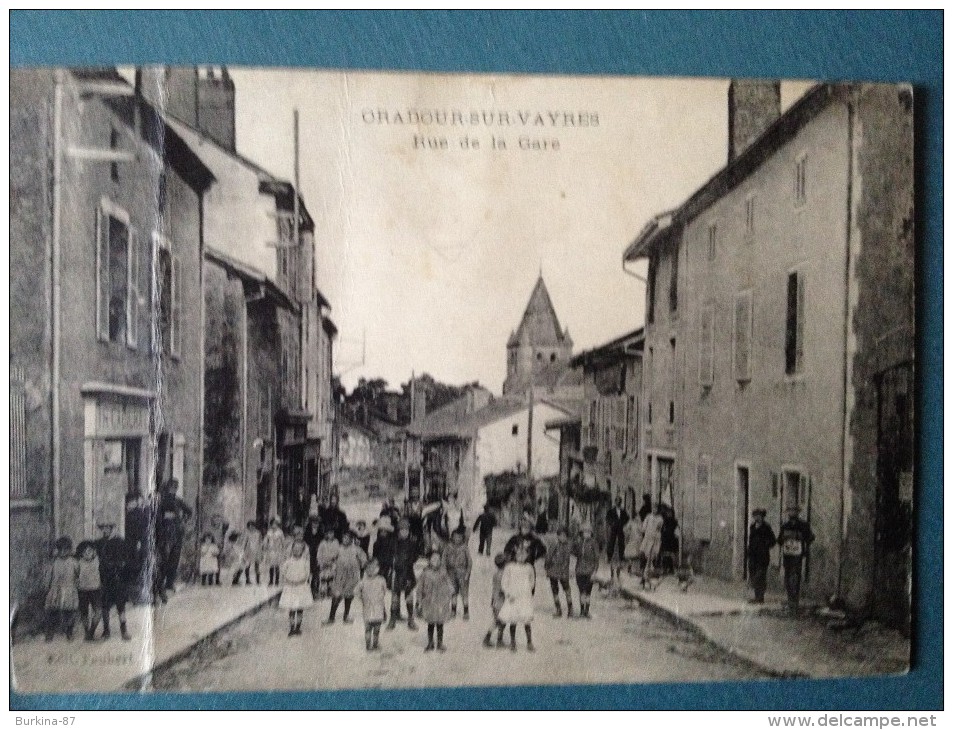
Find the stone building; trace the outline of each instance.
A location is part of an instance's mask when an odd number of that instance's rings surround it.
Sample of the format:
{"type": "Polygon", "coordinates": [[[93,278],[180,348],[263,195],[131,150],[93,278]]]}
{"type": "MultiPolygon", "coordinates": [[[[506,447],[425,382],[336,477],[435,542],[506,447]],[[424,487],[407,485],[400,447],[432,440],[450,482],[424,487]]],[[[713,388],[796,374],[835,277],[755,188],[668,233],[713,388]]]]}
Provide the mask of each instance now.
{"type": "MultiPolygon", "coordinates": [[[[256,390],[254,381],[248,381],[248,411],[268,415],[267,437],[263,436],[254,456],[244,469],[244,505],[251,491],[257,491],[256,510],[244,518],[269,519],[276,516],[287,524],[304,521],[311,499],[331,480],[333,437],[329,416],[332,328],[327,319],[329,305],[316,287],[314,223],[299,192],[293,186],[237,152],[235,134],[235,88],[226,68],[163,67],[144,69],[136,75],[145,95],[162,101],[166,123],[186,140],[219,180],[206,198],[204,223],[207,243],[216,252],[268,281],[292,306],[275,308],[270,336],[277,337],[277,352],[270,348],[249,357],[278,359],[261,367],[279,376],[256,390]],[[271,481],[268,485],[251,485],[260,474],[271,481]]],[[[224,506],[235,483],[223,474],[209,475],[207,500],[224,506]]],[[[225,462],[227,454],[209,455],[212,462],[225,462]]],[[[213,439],[210,443],[223,444],[223,439],[213,439]]],[[[292,127],[288,119],[289,140],[292,127]]]]}
{"type": "Polygon", "coordinates": [[[648,260],[642,413],[645,466],[654,496],[672,501],[698,568],[725,578],[744,579],[746,534],[752,508],[764,508],[776,529],[787,507],[798,504],[817,536],[806,561],[806,593],[817,600],[839,595],[854,612],[908,627],[913,446],[914,287],[912,94],[909,86],[818,84],[781,115],[776,82],[733,82],[729,92],[729,163],[680,206],[651,220],[624,253],[624,261],[648,260]]]}
{"type": "MultiPolygon", "coordinates": [[[[75,541],[98,536],[97,523],[109,520],[124,534],[127,503],[173,478],[178,481],[180,497],[196,508],[203,467],[202,431],[203,339],[202,312],[202,199],[215,178],[180,135],[166,125],[160,113],[114,70],[33,70],[11,72],[11,234],[10,238],[11,346],[11,600],[14,609],[29,608],[31,598],[44,592],[40,576],[53,539],[64,535],[75,541]]],[[[194,556],[193,521],[187,531],[182,560],[186,574],[194,556]]]]}

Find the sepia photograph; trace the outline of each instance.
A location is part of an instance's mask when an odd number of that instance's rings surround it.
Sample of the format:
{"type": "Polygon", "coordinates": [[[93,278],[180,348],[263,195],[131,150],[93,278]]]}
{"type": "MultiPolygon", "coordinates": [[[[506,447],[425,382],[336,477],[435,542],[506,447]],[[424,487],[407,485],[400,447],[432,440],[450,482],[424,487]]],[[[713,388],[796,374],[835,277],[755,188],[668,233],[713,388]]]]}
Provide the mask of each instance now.
{"type": "Polygon", "coordinates": [[[770,79],[339,71],[219,65],[13,68],[10,73],[10,685],[19,694],[296,691],[705,682],[898,675],[910,669],[916,499],[914,89],[911,84],[770,79]]]}

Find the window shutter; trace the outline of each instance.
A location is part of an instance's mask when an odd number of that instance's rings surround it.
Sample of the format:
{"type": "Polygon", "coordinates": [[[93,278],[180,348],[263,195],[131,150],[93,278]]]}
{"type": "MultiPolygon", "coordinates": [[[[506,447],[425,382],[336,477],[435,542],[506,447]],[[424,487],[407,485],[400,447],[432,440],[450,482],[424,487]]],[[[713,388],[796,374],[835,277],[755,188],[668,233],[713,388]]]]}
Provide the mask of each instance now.
{"type": "Polygon", "coordinates": [[[744,381],[750,380],[750,361],[752,333],[752,296],[750,290],[736,294],[735,303],[735,315],[734,328],[735,332],[734,355],[735,380],[744,381]]]}
{"type": "Polygon", "coordinates": [[[713,310],[711,305],[706,305],[701,309],[700,318],[699,359],[699,383],[704,387],[710,387],[713,383],[713,310]]]}
{"type": "Polygon", "coordinates": [[[796,372],[802,372],[804,367],[803,359],[804,355],[804,331],[805,309],[805,287],[804,274],[799,272],[797,276],[797,313],[796,342],[796,372]]]}
{"type": "Polygon", "coordinates": [[[10,495],[11,499],[18,499],[27,497],[26,433],[26,422],[25,405],[26,387],[23,369],[15,366],[10,366],[10,456],[11,468],[10,495]]]}
{"type": "Polygon", "coordinates": [[[138,346],[139,318],[140,262],[138,232],[134,229],[130,229],[128,239],[128,286],[127,309],[127,345],[134,349],[138,346]]]}
{"type": "Polygon", "coordinates": [[[712,505],[711,482],[711,458],[701,454],[698,459],[696,472],[695,509],[695,519],[694,530],[696,539],[710,541],[712,537],[712,505]]]}
{"type": "Polygon", "coordinates": [[[171,309],[171,354],[177,357],[181,356],[182,289],[181,272],[181,262],[179,257],[173,255],[172,260],[172,287],[171,309]]]}
{"type": "Polygon", "coordinates": [[[96,312],[96,330],[98,339],[109,341],[109,301],[110,293],[109,270],[109,227],[107,218],[101,208],[97,208],[96,215],[96,269],[97,273],[96,312]]]}

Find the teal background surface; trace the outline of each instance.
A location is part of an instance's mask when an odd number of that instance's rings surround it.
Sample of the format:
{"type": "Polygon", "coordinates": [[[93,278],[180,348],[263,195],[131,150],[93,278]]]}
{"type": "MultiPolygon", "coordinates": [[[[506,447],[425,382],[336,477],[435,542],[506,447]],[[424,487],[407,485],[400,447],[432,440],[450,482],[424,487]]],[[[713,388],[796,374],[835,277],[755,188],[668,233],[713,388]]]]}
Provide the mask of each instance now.
{"type": "Polygon", "coordinates": [[[942,370],[943,318],[943,13],[939,11],[854,12],[532,11],[11,11],[10,16],[11,66],[194,63],[401,70],[700,76],[739,76],[911,82],[916,86],[918,278],[919,469],[918,473],[914,659],[910,673],[904,676],[829,680],[775,680],[753,683],[676,684],[278,693],[23,696],[11,694],[11,710],[126,709],[283,709],[593,708],[606,709],[890,710],[942,708],[943,662],[942,534],[943,530],[943,374],[942,370]]]}

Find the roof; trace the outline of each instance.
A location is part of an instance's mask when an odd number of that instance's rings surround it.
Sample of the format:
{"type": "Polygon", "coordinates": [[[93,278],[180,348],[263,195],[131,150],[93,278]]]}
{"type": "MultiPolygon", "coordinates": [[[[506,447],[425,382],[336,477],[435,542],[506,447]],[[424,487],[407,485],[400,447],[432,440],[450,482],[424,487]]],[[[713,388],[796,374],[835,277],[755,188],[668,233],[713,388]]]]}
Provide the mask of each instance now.
{"type": "MultiPolygon", "coordinates": [[[[228,148],[198,128],[167,112],[161,112],[162,117],[172,128],[189,137],[193,137],[195,141],[210,145],[239,164],[254,172],[259,180],[259,193],[265,193],[274,196],[279,207],[292,211],[294,202],[294,186],[289,182],[279,178],[258,164],[234,150],[228,148]]],[[[299,191],[298,197],[302,228],[306,230],[313,230],[314,222],[307,209],[299,191]]]]}
{"type": "MultiPolygon", "coordinates": [[[[467,413],[467,398],[465,396],[408,425],[409,432],[425,440],[457,439],[472,438],[481,428],[527,409],[529,405],[525,399],[503,397],[491,401],[481,409],[467,413]]],[[[571,415],[571,411],[550,399],[539,399],[539,403],[571,415]]]]}
{"type": "Polygon", "coordinates": [[[243,283],[259,285],[284,308],[297,312],[298,307],[279,286],[272,281],[262,272],[206,244],[204,250],[205,258],[227,270],[231,274],[242,279],[243,283]]]}
{"type": "Polygon", "coordinates": [[[616,361],[625,356],[632,355],[641,350],[644,343],[644,328],[640,327],[608,342],[580,353],[571,359],[570,364],[573,368],[584,367],[600,362],[609,362],[616,361]]]}
{"type": "Polygon", "coordinates": [[[569,415],[545,421],[545,430],[559,430],[559,429],[581,425],[581,416],[577,414],[575,415],[569,415]]]}
{"type": "Polygon", "coordinates": [[[823,110],[833,100],[841,97],[849,87],[843,84],[817,84],[777,119],[748,147],[719,171],[681,205],[672,211],[655,216],[626,248],[623,254],[623,261],[631,261],[645,256],[672,232],[678,230],[703,212],[742,182],[823,110]]]}
{"type": "Polygon", "coordinates": [[[322,319],[322,325],[326,333],[331,337],[336,337],[338,333],[338,329],[331,319],[325,315],[322,319]]]}
{"type": "Polygon", "coordinates": [[[128,104],[130,99],[139,106],[142,116],[141,136],[168,164],[173,167],[190,186],[197,191],[205,191],[215,180],[215,176],[209,167],[203,162],[194,149],[173,127],[167,124],[161,112],[142,96],[132,94],[134,87],[113,67],[90,67],[70,69],[69,73],[80,82],[104,82],[109,86],[119,86],[129,89],[130,96],[105,96],[103,102],[114,109],[123,104],[128,104]]]}
{"type": "Polygon", "coordinates": [[[518,329],[509,337],[508,347],[519,345],[552,346],[560,346],[565,344],[569,341],[568,334],[561,329],[555,310],[542,276],[540,275],[532,292],[518,329]]]}

